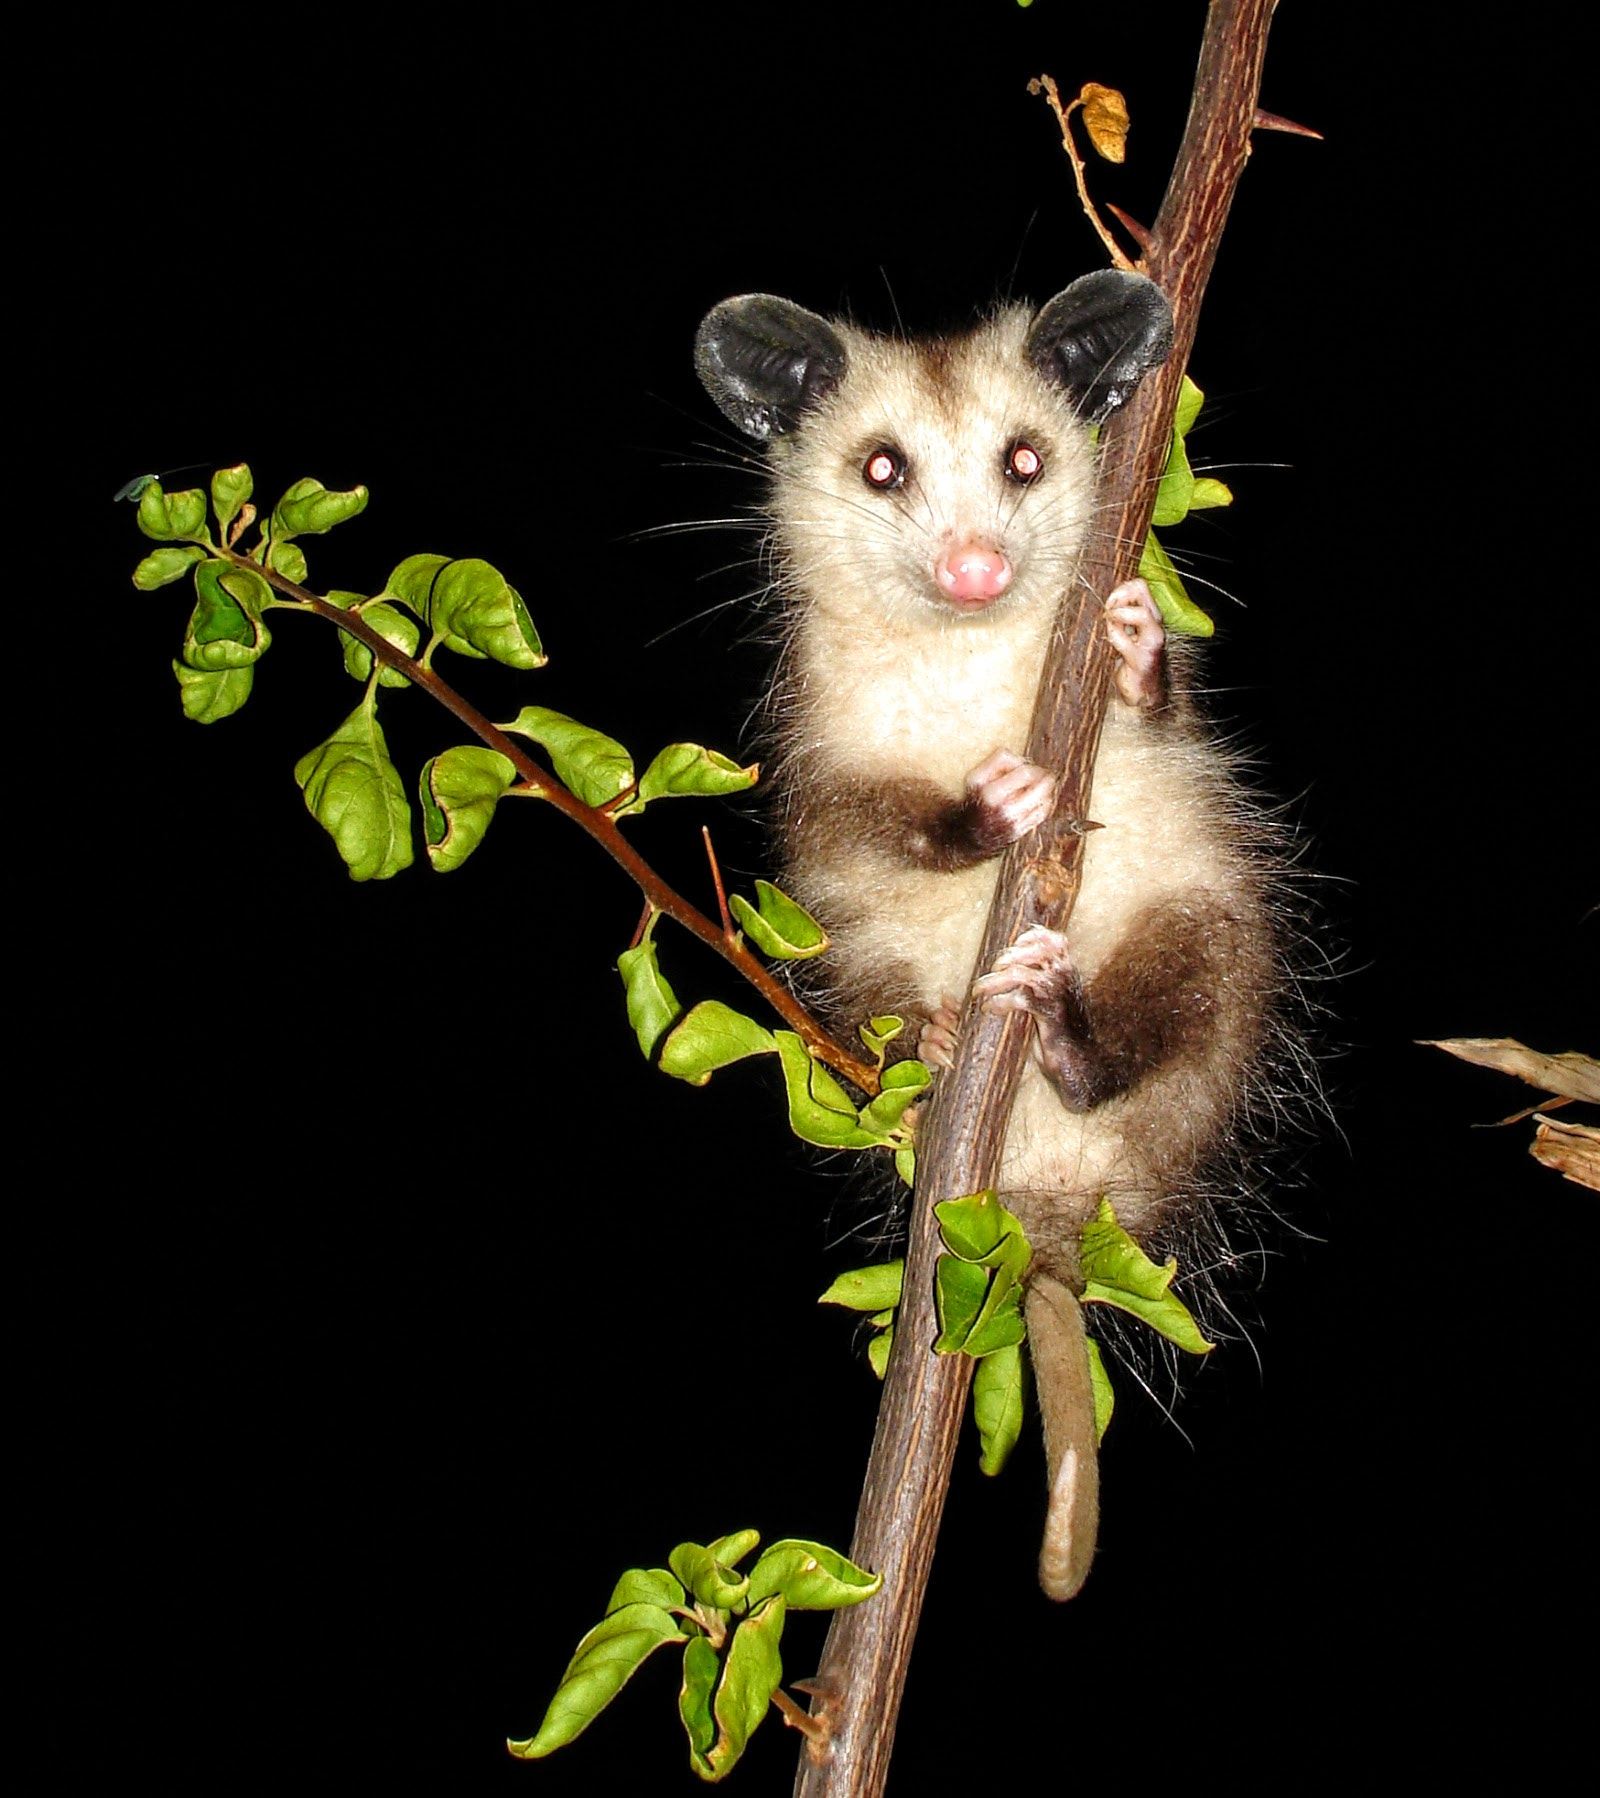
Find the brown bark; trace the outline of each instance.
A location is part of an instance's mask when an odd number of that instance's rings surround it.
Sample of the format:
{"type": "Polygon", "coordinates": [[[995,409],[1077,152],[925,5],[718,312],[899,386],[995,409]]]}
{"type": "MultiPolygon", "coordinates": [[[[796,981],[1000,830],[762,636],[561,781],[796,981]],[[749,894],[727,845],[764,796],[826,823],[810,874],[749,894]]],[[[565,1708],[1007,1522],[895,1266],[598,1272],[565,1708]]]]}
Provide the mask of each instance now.
{"type": "MultiPolygon", "coordinates": [[[[933,1203],[992,1185],[1031,1025],[1020,1013],[997,1018],[968,1007],[954,1068],[942,1076],[919,1143],[917,1187],[902,1304],[851,1551],[851,1558],[886,1575],[879,1598],[836,1614],[813,1689],[827,1742],[804,1749],[795,1789],[798,1798],[873,1798],[884,1790],[905,1677],[931,1565],[972,1368],[967,1356],[934,1356],[933,1264],[939,1250],[933,1203]]],[[[1179,384],[1192,345],[1199,305],[1249,143],[1270,16],[1277,0],[1212,0],[1183,144],[1143,265],[1174,305],[1175,344],[1172,356],[1103,431],[1098,515],[1112,521],[1095,545],[1041,683],[1028,758],[1064,771],[1054,819],[1006,857],[979,962],[986,967],[1031,924],[1063,929],[1077,895],[1083,840],[1073,825],[1085,819],[1095,754],[1108,702],[1113,656],[1099,619],[1105,595],[1135,571],[1168,445],[1179,384]]]]}

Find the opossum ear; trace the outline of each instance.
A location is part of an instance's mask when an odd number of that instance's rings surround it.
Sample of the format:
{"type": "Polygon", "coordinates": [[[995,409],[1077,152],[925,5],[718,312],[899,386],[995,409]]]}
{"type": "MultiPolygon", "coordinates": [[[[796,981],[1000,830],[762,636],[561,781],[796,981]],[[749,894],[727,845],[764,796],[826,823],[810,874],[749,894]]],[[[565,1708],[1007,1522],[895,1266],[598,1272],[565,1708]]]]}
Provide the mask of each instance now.
{"type": "Polygon", "coordinates": [[[695,369],[712,399],[738,429],[759,441],[794,431],[808,412],[834,391],[846,371],[847,357],[842,342],[827,320],[779,297],[762,293],[728,299],[714,308],[700,324],[695,343],[695,369]]]}
{"type": "Polygon", "coordinates": [[[1126,402],[1147,372],[1163,363],[1172,348],[1173,328],[1170,306],[1163,292],[1145,276],[1114,270],[1103,270],[1080,278],[1048,302],[1033,321],[1024,349],[1029,360],[1043,377],[1072,396],[1082,417],[1097,422],[1126,402]]]}

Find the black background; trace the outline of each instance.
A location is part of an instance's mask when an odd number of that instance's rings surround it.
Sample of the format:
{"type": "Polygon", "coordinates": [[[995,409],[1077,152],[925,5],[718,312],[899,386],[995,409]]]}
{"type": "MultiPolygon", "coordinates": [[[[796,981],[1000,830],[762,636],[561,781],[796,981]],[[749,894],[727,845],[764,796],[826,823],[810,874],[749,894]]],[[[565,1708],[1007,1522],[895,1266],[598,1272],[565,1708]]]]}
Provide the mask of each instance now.
{"type": "MultiPolygon", "coordinates": [[[[510,1762],[621,1567],[743,1525],[847,1545],[876,1396],[845,1319],[812,1302],[831,1273],[862,1260],[846,1181],[786,1139],[771,1079],[754,1065],[692,1092],[649,1070],[630,1046],[612,965],[638,913],[632,889],[559,819],[519,808],[461,873],[354,886],[303,809],[290,768],[357,700],[323,627],[282,613],[246,712],[205,730],[182,720],[170,672],[186,601],[126,584],[145,545],[112,491],[142,470],[249,460],[263,501],[303,474],[373,492],[366,515],[307,545],[313,586],[372,588],[418,549],[489,558],[524,592],[552,661],[534,676],[449,663],[492,715],[546,702],[651,750],[674,737],[745,749],[765,653],[750,641],[751,537],[651,531],[735,513],[754,497],[688,360],[698,317],[726,293],[765,288],[887,328],[939,329],[1004,293],[1044,298],[1100,259],[1030,73],[1118,84],[1135,120],[1128,166],[1095,173],[1100,195],[1153,217],[1185,113],[1200,7],[970,4],[433,15],[418,25],[132,16],[34,75],[44,118],[24,285],[43,310],[18,372],[43,387],[60,505],[39,546],[71,640],[40,659],[55,715],[13,793],[41,923],[19,952],[38,1090],[25,1089],[24,1388],[36,1423],[48,1695],[38,1734],[63,1790],[118,1772],[171,1792],[338,1785],[466,1792],[691,1789],[664,1659],[580,1743],[536,1768],[510,1762]]],[[[1315,938],[1337,960],[1324,1068],[1333,1108],[1266,1232],[1265,1283],[1234,1295],[1252,1331],[1189,1379],[1175,1429],[1127,1383],[1105,1458],[1103,1544],[1089,1589],[1061,1611],[1032,1586],[1043,1485],[1031,1440],[997,1484],[963,1450],[900,1728],[893,1791],[938,1791],[1033,1760],[1248,1782],[1298,1767],[1486,1765],[1561,1733],[1586,1559],[1577,1492],[1592,1198],[1526,1158],[1527,1126],[1475,1132],[1532,1095],[1412,1041],[1503,1032],[1545,1049],[1594,1049],[1594,607],[1580,557],[1582,466],[1558,433],[1583,379],[1582,298],[1561,273],[1560,40],[1471,37],[1372,8],[1287,4],[1275,27],[1262,101],[1328,139],[1258,138],[1207,301],[1193,368],[1210,401],[1192,453],[1234,484],[1237,504],[1175,534],[1223,593],[1209,675],[1322,874],[1315,938]]],[[[755,824],[687,806],[652,811],[635,835],[668,874],[704,899],[701,819],[740,878],[764,867],[755,824]]],[[[414,695],[388,695],[382,716],[403,772],[460,734],[414,695]]],[[[765,1728],[737,1780],[746,1792],[787,1790],[794,1738],[765,1728]]],[[[719,964],[664,937],[679,995],[738,997],[719,964]]],[[[798,1618],[784,1644],[791,1677],[814,1665],[822,1623],[798,1618]]]]}

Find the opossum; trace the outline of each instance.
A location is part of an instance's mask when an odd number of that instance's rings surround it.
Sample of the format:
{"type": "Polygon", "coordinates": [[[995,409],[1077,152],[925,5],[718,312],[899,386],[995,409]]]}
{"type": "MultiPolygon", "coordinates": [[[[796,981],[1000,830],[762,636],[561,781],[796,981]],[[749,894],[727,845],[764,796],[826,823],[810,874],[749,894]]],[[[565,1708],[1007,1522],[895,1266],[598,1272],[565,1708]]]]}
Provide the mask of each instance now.
{"type": "Polygon", "coordinates": [[[1022,759],[1043,660],[1094,526],[1094,424],[1122,403],[1171,346],[1170,312],[1158,288],[1141,277],[1106,271],[1078,280],[1039,310],[1008,306],[965,335],[915,342],[885,339],[763,293],[723,301],[700,325],[695,365],[714,402],[740,430],[767,446],[772,544],[787,636],[774,693],[785,886],[828,930],[823,1008],[844,1027],[896,1012],[925,1062],[948,1066],[963,996],[1033,1014],[1036,1038],[1007,1133],[997,1184],[1035,1246],[1027,1316],[1054,1486],[1078,1487],[1041,1560],[1041,1583],[1056,1598],[1078,1589],[1094,1544],[1093,1446],[1078,1306],[1078,1231],[1108,1197],[1121,1225],[1143,1240],[1192,1195],[1211,1159],[1227,1150],[1283,984],[1265,864],[1250,841],[1224,754],[1206,738],[1170,665],[1161,618],[1143,581],[1128,582],[1107,600],[1104,620],[1120,662],[1094,778],[1080,897],[1065,935],[1031,929],[989,970],[974,970],[1003,850],[1049,815],[1056,775],[1022,759]]]}

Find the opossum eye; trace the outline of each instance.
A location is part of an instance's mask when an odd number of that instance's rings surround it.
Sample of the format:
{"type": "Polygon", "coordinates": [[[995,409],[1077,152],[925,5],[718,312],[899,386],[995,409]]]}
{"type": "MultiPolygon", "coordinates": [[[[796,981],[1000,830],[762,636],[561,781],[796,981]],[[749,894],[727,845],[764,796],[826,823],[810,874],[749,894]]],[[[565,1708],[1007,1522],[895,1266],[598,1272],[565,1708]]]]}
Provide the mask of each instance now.
{"type": "Polygon", "coordinates": [[[1044,464],[1042,456],[1031,444],[1019,439],[1007,448],[1004,459],[1004,472],[1007,479],[1019,485],[1030,485],[1043,472],[1044,464]]]}
{"type": "Polygon", "coordinates": [[[892,446],[880,446],[868,456],[863,466],[863,476],[869,486],[882,491],[898,490],[906,479],[906,463],[903,454],[892,446]]]}

